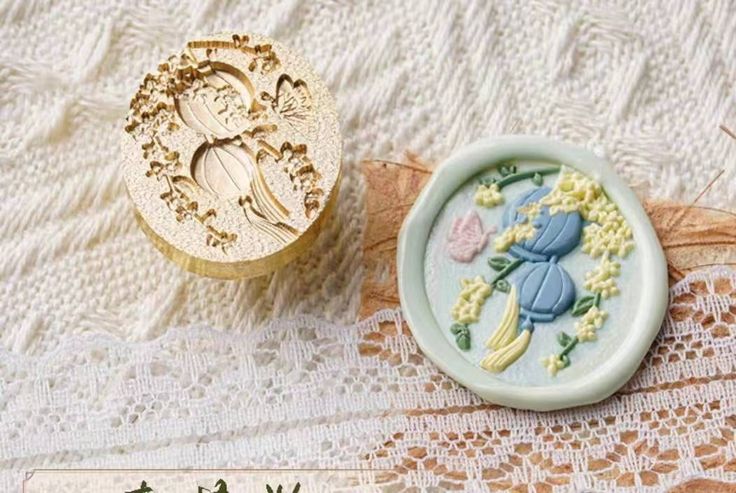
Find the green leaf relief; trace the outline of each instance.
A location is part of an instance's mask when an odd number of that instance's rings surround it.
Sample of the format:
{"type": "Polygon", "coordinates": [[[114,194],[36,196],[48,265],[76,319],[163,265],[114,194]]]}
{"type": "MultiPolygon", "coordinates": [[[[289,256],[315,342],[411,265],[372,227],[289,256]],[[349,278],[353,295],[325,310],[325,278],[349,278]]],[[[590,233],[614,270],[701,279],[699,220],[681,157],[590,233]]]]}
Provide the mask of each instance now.
{"type": "Polygon", "coordinates": [[[499,280],[495,281],[494,286],[497,290],[501,292],[508,293],[510,290],[510,286],[509,282],[505,279],[497,279],[499,280]]]}
{"type": "Polygon", "coordinates": [[[450,326],[450,331],[455,337],[455,342],[459,349],[465,351],[469,350],[471,345],[470,334],[468,326],[465,324],[456,323],[450,326]]]}
{"type": "Polygon", "coordinates": [[[497,271],[501,271],[507,267],[511,262],[509,259],[503,256],[496,256],[488,259],[488,263],[493,270],[497,271]]]}
{"type": "Polygon", "coordinates": [[[555,167],[545,168],[520,172],[516,173],[516,169],[514,166],[514,173],[507,175],[496,181],[496,182],[500,190],[506,186],[527,179],[532,179],[533,181],[535,175],[546,176],[544,175],[554,174],[559,172],[559,168],[555,167]]]}
{"type": "Polygon", "coordinates": [[[532,177],[532,183],[537,186],[541,186],[543,183],[543,176],[538,172],[536,172],[532,177]]]}
{"type": "Polygon", "coordinates": [[[500,164],[497,169],[501,176],[504,177],[508,176],[515,173],[516,171],[516,167],[515,165],[507,164],[500,164]]]}
{"type": "Polygon", "coordinates": [[[450,328],[450,330],[453,335],[457,335],[459,332],[467,330],[467,326],[463,324],[455,323],[450,328]]]}
{"type": "Polygon", "coordinates": [[[573,338],[563,331],[558,334],[557,339],[558,343],[564,348],[565,347],[571,342],[572,339],[573,338]]]}
{"type": "Polygon", "coordinates": [[[470,337],[469,333],[462,333],[457,335],[456,339],[456,343],[460,350],[466,351],[470,349],[470,337]]]}
{"type": "Polygon", "coordinates": [[[574,316],[581,316],[587,312],[590,308],[596,305],[596,296],[589,295],[578,299],[575,303],[572,309],[571,314],[574,316]]]}

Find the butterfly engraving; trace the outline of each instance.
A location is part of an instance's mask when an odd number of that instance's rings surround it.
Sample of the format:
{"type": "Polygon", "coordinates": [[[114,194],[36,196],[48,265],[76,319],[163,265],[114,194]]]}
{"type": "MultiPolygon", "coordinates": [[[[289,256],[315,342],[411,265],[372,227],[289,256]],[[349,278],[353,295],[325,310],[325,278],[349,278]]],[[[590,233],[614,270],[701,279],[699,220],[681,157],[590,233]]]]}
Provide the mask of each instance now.
{"type": "Polygon", "coordinates": [[[455,218],[448,238],[447,249],[450,257],[459,262],[468,263],[472,261],[475,256],[481,252],[486,245],[490,234],[497,232],[495,226],[484,232],[480,217],[476,211],[470,209],[463,218],[455,218]]]}
{"type": "Polygon", "coordinates": [[[297,128],[310,126],[312,116],[312,98],[305,82],[300,79],[293,81],[289,75],[283,73],[278,80],[276,87],[276,93],[275,97],[265,92],[261,94],[261,99],[265,102],[270,103],[273,110],[281,117],[297,128]]]}

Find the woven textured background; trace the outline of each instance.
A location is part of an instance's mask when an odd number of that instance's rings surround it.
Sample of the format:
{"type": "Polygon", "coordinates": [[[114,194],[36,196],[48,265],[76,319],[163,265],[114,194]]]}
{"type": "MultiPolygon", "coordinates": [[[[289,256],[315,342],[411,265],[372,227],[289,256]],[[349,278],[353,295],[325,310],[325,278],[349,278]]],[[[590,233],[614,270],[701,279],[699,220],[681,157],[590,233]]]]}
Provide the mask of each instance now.
{"type": "Polygon", "coordinates": [[[432,162],[476,138],[512,131],[556,136],[603,152],[637,191],[646,196],[691,200],[721,168],[729,168],[707,199],[722,206],[733,201],[736,146],[716,130],[719,122],[736,121],[732,87],[736,74],[736,5],[728,0],[703,2],[508,2],[375,2],[289,1],[259,2],[42,2],[17,0],[0,3],[2,51],[0,55],[0,163],[4,178],[0,183],[0,344],[18,353],[39,353],[54,347],[64,335],[103,330],[129,340],[147,340],[165,333],[169,327],[202,322],[216,327],[244,329],[267,319],[307,313],[342,322],[355,319],[361,275],[362,189],[358,163],[363,158],[393,158],[409,148],[432,162]],[[313,253],[270,277],[234,283],[207,280],[182,272],[156,252],[135,225],[118,168],[118,142],[127,104],[144,74],[198,33],[230,30],[263,32],[301,50],[323,76],[337,98],[345,142],[345,176],[336,220],[320,239],[313,253]]]}
{"type": "MultiPolygon", "coordinates": [[[[54,389],[37,389],[27,375],[62,344],[65,364],[74,365],[73,349],[62,343],[70,335],[94,334],[126,351],[126,342],[153,341],[173,328],[196,325],[249,334],[265,321],[305,314],[340,323],[355,321],[362,277],[363,190],[359,162],[367,158],[397,159],[408,149],[436,162],[459,146],[480,137],[512,132],[550,135],[590,148],[607,157],[639,195],[690,201],[722,169],[727,169],[704,202],[725,207],[736,200],[736,145],[717,131],[717,124],[736,122],[733,85],[736,80],[736,4],[730,1],[593,1],[401,2],[277,1],[55,2],[8,0],[0,3],[0,168],[0,345],[9,366],[0,371],[0,392],[14,397],[13,416],[33,415],[29,409],[43,409],[54,389]],[[213,281],[186,274],[163,258],[136,227],[118,168],[118,142],[128,101],[145,73],[192,36],[217,31],[253,31],[268,34],[304,52],[336,96],[345,140],[345,174],[335,221],[324,231],[312,253],[269,277],[243,282],[213,281]]],[[[0,434],[3,464],[14,468],[74,462],[86,457],[60,445],[72,435],[57,435],[68,416],[38,427],[37,450],[16,439],[23,426],[8,424],[0,434]]],[[[206,433],[195,427],[166,437],[161,453],[147,452],[158,446],[155,423],[150,430],[125,430],[125,443],[143,463],[214,464],[213,448],[199,450],[194,443],[206,433]]],[[[243,436],[244,449],[255,450],[276,438],[259,435],[283,423],[269,420],[261,430],[244,429],[246,421],[231,421],[243,436]]],[[[337,408],[317,419],[333,427],[320,433],[349,435],[352,422],[337,408]]],[[[292,423],[288,432],[302,440],[317,437],[308,426],[292,423]]],[[[59,411],[75,399],[71,392],[60,396],[59,411]]],[[[118,447],[118,442],[102,440],[98,447],[118,447]]],[[[103,426],[95,429],[98,437],[109,435],[103,426]]],[[[290,456],[299,464],[308,462],[304,456],[290,456]]],[[[123,405],[120,420],[131,415],[123,405]]],[[[111,389],[125,380],[115,377],[111,389]]]]}

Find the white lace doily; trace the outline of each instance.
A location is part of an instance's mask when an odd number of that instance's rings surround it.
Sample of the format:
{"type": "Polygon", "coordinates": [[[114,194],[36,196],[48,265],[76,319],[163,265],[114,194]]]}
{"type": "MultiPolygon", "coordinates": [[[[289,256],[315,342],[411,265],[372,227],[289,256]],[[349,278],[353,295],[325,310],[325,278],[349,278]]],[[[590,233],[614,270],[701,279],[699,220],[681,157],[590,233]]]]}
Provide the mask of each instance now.
{"type": "Polygon", "coordinates": [[[384,311],[355,326],[334,325],[307,317],[276,323],[243,337],[203,328],[176,329],[150,342],[126,343],[108,336],[80,336],[66,339],[54,352],[38,358],[3,353],[0,359],[2,406],[0,413],[0,461],[11,470],[1,475],[6,492],[18,486],[20,470],[43,467],[243,467],[368,467],[394,470],[394,484],[481,491],[526,484],[536,491],[577,489],[655,491],[694,475],[736,480],[736,448],[732,433],[736,419],[736,387],[734,381],[736,342],[736,272],[719,270],[691,275],[671,289],[672,304],[664,326],[638,373],[618,394],[597,405],[553,413],[524,412],[486,404],[439,372],[419,351],[396,311],[384,311]]]}

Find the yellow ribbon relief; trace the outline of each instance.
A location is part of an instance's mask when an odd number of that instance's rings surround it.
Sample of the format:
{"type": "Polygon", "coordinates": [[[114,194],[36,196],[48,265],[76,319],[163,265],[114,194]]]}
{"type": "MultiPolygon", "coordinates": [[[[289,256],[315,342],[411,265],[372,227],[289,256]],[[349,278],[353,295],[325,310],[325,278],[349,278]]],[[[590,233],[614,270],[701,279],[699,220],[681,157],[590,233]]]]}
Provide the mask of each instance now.
{"type": "Polygon", "coordinates": [[[480,366],[488,371],[496,373],[503,371],[520,357],[527,349],[531,336],[531,331],[527,329],[518,334],[520,308],[516,287],[512,285],[500,324],[485,344],[492,351],[481,360],[480,366]]]}

